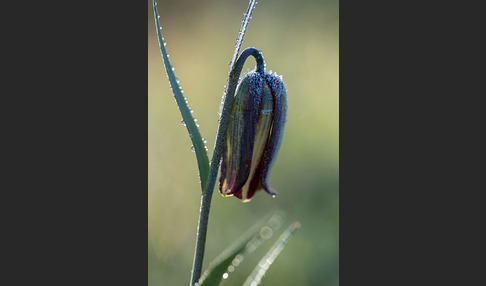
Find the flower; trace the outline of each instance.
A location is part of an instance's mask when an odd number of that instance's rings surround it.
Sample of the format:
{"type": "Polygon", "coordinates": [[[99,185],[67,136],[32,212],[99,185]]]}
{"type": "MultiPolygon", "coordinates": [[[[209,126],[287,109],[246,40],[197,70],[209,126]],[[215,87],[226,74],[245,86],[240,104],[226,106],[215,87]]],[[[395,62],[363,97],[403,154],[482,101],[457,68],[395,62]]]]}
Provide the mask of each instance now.
{"type": "Polygon", "coordinates": [[[250,201],[256,191],[263,189],[274,197],[277,193],[269,187],[268,180],[269,173],[278,152],[281,143],[286,117],[287,107],[285,86],[280,76],[268,73],[249,72],[243,76],[238,85],[230,114],[225,143],[223,147],[219,187],[220,193],[224,196],[234,196],[245,202],[250,201]]]}

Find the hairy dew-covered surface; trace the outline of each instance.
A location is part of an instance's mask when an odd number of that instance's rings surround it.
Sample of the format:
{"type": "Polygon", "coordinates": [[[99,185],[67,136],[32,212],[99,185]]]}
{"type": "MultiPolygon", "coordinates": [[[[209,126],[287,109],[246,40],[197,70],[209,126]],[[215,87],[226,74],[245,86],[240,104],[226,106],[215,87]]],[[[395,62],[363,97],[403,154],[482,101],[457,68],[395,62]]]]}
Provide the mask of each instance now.
{"type": "MultiPolygon", "coordinates": [[[[339,263],[338,225],[339,181],[339,132],[339,85],[338,68],[339,52],[338,1],[291,1],[259,0],[255,10],[241,49],[253,46],[262,51],[268,71],[274,71],[283,77],[287,90],[288,113],[282,145],[269,178],[271,186],[279,194],[274,198],[263,192],[256,193],[251,202],[243,204],[235,197],[223,197],[215,189],[211,210],[203,271],[224,250],[270,211],[278,209],[285,212],[285,220],[281,228],[271,233],[272,237],[263,241],[253,254],[247,256],[225,280],[223,285],[242,285],[258,263],[289,224],[298,220],[301,226],[267,271],[261,285],[338,285],[339,263]]],[[[198,177],[198,168],[186,127],[181,124],[181,115],[168,84],[155,31],[151,0],[148,3],[148,171],[148,273],[149,285],[187,285],[190,277],[201,196],[201,187],[198,177]]],[[[208,148],[211,157],[218,123],[221,100],[242,19],[248,5],[247,1],[222,0],[200,1],[179,0],[175,1],[158,1],[158,11],[170,60],[208,148]]],[[[248,60],[242,72],[255,68],[254,60],[248,60]]]]}

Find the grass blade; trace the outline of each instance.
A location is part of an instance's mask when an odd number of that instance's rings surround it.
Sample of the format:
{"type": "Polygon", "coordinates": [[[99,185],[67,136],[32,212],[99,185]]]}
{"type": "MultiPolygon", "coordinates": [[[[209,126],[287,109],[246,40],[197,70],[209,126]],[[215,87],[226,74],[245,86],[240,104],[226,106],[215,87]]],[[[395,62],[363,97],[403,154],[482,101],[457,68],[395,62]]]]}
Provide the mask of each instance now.
{"type": "Polygon", "coordinates": [[[211,262],[209,267],[203,274],[200,280],[200,286],[215,286],[220,285],[223,280],[224,275],[228,276],[229,269],[234,270],[235,266],[239,265],[246,255],[252,252],[266,240],[270,238],[274,232],[281,227],[284,217],[284,213],[280,211],[276,211],[266,216],[254,225],[244,234],[240,238],[234,242],[217,257],[211,262]]]}
{"type": "Polygon", "coordinates": [[[202,190],[204,191],[209,172],[209,161],[206,147],[203,141],[198,128],[191,114],[191,111],[187,104],[187,100],[183,95],[177,79],[173,71],[173,68],[170,63],[165,47],[165,43],[161,31],[161,27],[159,21],[159,16],[157,10],[157,5],[156,0],[153,0],[153,4],[157,34],[166,72],[168,77],[171,88],[182,116],[190,137],[192,141],[198,164],[200,181],[202,190]]]}
{"type": "Polygon", "coordinates": [[[260,284],[261,280],[265,274],[268,269],[286,245],[295,230],[300,227],[300,222],[294,222],[286,229],[275,243],[271,248],[260,261],[257,266],[250,275],[242,286],[255,286],[260,284]]]}

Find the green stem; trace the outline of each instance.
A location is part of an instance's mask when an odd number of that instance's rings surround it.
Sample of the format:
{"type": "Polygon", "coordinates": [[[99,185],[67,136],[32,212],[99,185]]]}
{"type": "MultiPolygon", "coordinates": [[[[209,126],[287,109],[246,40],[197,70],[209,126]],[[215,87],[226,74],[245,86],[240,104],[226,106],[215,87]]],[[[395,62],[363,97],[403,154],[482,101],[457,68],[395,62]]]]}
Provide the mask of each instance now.
{"type": "Polygon", "coordinates": [[[202,266],[205,248],[207,230],[211,200],[221,158],[222,149],[224,142],[231,109],[238,81],[244,64],[248,56],[252,55],[255,59],[257,64],[256,71],[263,74],[265,70],[265,64],[261,54],[256,48],[246,48],[241,54],[236,62],[234,67],[230,72],[228,80],[228,86],[223,101],[223,107],[219,123],[214,150],[210,165],[209,174],[201,202],[199,221],[194,260],[191,276],[191,286],[196,285],[201,275],[202,266]]]}

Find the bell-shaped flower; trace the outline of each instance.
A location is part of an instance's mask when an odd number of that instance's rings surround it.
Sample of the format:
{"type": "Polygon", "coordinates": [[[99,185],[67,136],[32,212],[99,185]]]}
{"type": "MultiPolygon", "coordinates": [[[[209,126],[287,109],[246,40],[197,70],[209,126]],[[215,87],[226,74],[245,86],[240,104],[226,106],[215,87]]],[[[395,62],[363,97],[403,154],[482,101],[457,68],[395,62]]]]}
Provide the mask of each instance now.
{"type": "Polygon", "coordinates": [[[233,195],[245,202],[250,201],[256,191],[263,189],[274,197],[277,193],[270,188],[268,181],[269,174],[281,144],[286,117],[287,107],[285,86],[280,76],[268,73],[249,72],[243,76],[237,87],[226,133],[226,139],[223,148],[219,189],[222,196],[229,196],[233,195]]]}

